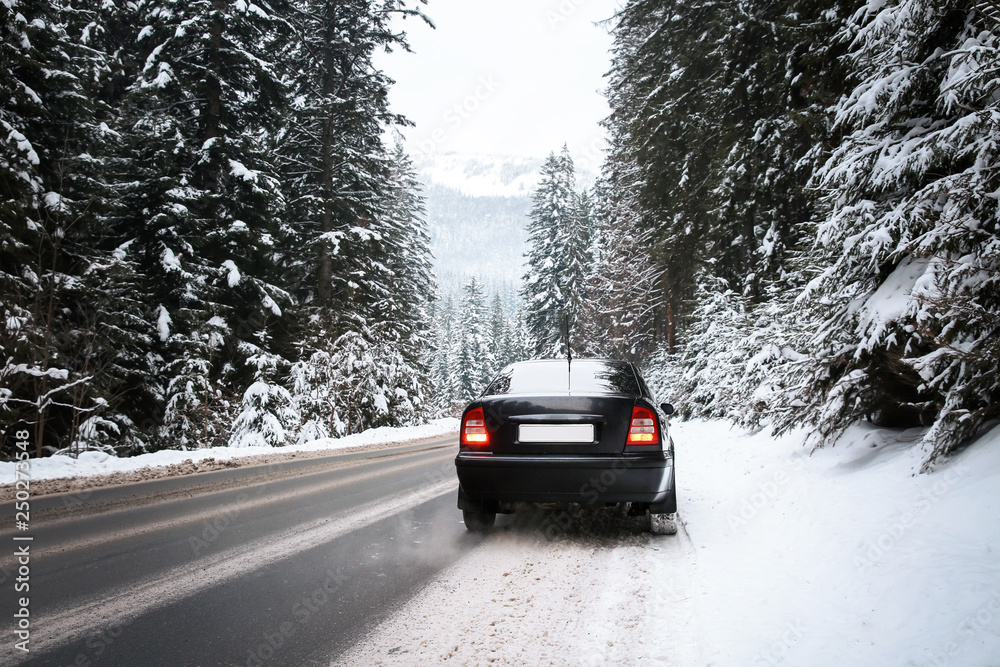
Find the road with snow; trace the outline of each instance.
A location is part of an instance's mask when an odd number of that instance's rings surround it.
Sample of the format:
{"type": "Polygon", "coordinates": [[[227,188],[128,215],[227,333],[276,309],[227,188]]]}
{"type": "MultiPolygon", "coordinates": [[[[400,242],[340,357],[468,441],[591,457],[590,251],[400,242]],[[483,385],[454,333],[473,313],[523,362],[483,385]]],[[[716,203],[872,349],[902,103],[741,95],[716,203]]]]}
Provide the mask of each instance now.
{"type": "MultiPolygon", "coordinates": [[[[478,540],[466,533],[455,505],[454,435],[421,445],[221,471],[68,495],[39,498],[33,503],[30,582],[31,650],[27,657],[5,645],[6,663],[57,665],[325,665],[428,581],[434,574],[475,546],[478,540]]],[[[13,595],[3,595],[5,619],[15,614],[13,595]]],[[[8,555],[0,563],[10,573],[14,562],[8,555]]],[[[12,534],[0,535],[2,542],[11,544],[12,534]]]]}
{"type": "Polygon", "coordinates": [[[248,466],[34,499],[31,514],[30,604],[31,654],[15,652],[14,532],[0,533],[5,548],[0,556],[0,613],[9,620],[0,664],[189,666],[240,665],[656,665],[885,665],[999,667],[1000,647],[1000,429],[994,429],[931,474],[917,474],[925,455],[916,446],[922,433],[856,426],[833,448],[810,453],[801,447],[801,435],[737,431],[718,421],[673,424],[677,453],[681,531],[675,536],[651,536],[638,521],[617,511],[526,510],[502,518],[486,539],[467,534],[455,505],[454,435],[395,446],[392,433],[358,451],[273,459],[268,466],[248,466]]]}

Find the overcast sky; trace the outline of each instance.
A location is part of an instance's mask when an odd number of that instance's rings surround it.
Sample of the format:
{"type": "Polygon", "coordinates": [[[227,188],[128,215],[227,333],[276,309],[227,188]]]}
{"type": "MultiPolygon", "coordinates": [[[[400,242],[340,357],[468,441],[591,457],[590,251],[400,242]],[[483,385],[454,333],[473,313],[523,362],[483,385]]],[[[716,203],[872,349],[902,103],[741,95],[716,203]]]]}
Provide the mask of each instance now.
{"type": "Polygon", "coordinates": [[[451,151],[541,158],[567,143],[579,166],[597,170],[604,133],[597,123],[609,113],[604,94],[611,41],[605,26],[593,25],[611,17],[618,6],[618,0],[431,0],[424,10],[437,27],[433,30],[414,18],[403,22],[413,53],[397,52],[379,57],[377,62],[396,82],[389,97],[393,109],[417,123],[417,127],[405,130],[408,151],[414,156],[451,151]]]}

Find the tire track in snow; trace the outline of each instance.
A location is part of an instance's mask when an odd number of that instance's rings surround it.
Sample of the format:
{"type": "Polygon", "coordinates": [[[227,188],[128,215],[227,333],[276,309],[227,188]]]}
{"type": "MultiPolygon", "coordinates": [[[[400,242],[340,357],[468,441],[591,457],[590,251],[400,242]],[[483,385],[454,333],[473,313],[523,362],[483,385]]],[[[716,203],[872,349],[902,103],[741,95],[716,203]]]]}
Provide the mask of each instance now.
{"type": "Polygon", "coordinates": [[[568,533],[547,541],[531,522],[515,519],[513,526],[502,526],[471,553],[445,571],[386,622],[332,664],[337,665],[491,664],[514,665],[561,665],[577,667],[592,665],[701,665],[698,627],[689,590],[694,560],[693,548],[682,529],[677,536],[656,537],[637,533],[637,520],[613,516],[610,526],[592,530],[587,518],[576,517],[568,533]]]}

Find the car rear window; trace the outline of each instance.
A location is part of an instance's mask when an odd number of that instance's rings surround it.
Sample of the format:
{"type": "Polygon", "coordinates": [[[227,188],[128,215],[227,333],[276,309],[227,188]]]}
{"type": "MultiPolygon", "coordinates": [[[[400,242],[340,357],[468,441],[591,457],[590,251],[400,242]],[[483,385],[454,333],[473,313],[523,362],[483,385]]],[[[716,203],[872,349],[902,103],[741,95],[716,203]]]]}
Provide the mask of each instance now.
{"type": "Polygon", "coordinates": [[[517,394],[589,394],[643,395],[632,366],[625,361],[581,360],[553,360],[524,362],[511,365],[502,370],[485,390],[484,395],[517,394]]]}

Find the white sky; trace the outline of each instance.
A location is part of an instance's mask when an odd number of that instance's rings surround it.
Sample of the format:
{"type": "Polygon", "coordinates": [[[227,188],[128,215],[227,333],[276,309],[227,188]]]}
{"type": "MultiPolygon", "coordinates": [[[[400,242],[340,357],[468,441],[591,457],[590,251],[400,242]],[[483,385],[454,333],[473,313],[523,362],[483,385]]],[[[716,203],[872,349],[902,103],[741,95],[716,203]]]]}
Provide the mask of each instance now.
{"type": "Polygon", "coordinates": [[[602,92],[606,85],[604,75],[609,68],[611,40],[604,27],[593,24],[611,17],[619,6],[617,0],[431,0],[424,10],[437,27],[433,31],[421,21],[410,19],[402,23],[414,53],[396,52],[378,57],[377,63],[396,82],[389,96],[392,109],[418,124],[405,130],[408,151],[415,157],[429,153],[455,152],[541,158],[567,143],[578,165],[597,171],[604,133],[597,123],[610,112],[602,92]]]}

